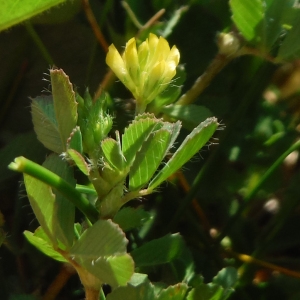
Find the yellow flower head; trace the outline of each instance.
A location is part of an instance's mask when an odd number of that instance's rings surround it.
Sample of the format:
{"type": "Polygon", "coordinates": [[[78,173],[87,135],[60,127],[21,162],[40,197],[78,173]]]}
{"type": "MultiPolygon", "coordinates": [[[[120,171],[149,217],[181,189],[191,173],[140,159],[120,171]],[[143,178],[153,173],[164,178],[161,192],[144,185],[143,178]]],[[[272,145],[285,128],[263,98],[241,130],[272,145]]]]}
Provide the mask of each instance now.
{"type": "Polygon", "coordinates": [[[150,102],[167,87],[176,73],[176,66],[178,65],[180,56],[178,49],[174,46],[170,49],[168,42],[163,38],[150,33],[149,38],[144,41],[137,49],[135,38],[130,39],[127,43],[123,55],[121,56],[113,44],[110,47],[106,59],[107,64],[126,87],[131,91],[137,102],[137,106],[141,108],[139,112],[143,112],[146,106],[150,102]]]}

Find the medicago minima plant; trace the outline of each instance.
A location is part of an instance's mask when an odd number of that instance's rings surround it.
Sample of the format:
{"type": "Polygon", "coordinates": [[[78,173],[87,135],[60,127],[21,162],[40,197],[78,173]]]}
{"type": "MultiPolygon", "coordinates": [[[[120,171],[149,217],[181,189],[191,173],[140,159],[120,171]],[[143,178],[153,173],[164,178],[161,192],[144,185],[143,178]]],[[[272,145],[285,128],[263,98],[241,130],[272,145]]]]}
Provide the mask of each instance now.
{"type": "MultiPolygon", "coordinates": [[[[149,214],[140,208],[124,207],[130,200],[146,196],[156,191],[158,187],[197,153],[211,138],[218,126],[218,120],[213,117],[208,118],[196,126],[186,137],[180,145],[173,147],[181,128],[181,121],[168,116],[165,120],[162,116],[181,94],[179,85],[168,86],[177,73],[180,54],[175,45],[170,49],[168,41],[151,33],[148,38],[137,47],[135,37],[127,42],[123,55],[119,53],[114,45],[110,45],[106,60],[108,65],[123,84],[130,90],[136,101],[136,107],[134,119],[123,131],[110,134],[113,124],[113,118],[107,108],[108,94],[104,92],[94,101],[88,91],[82,96],[75,92],[67,75],[60,69],[50,69],[52,96],[40,96],[32,99],[32,119],[37,136],[44,146],[53,152],[41,166],[23,157],[18,157],[9,165],[10,169],[23,173],[26,190],[31,206],[40,225],[35,232],[25,231],[26,239],[45,254],[59,261],[72,265],[76,270],[85,289],[87,299],[106,299],[102,290],[103,284],[108,284],[112,290],[107,299],[132,299],[192,299],[197,294],[196,290],[188,288],[188,277],[184,282],[158,290],[148,279],[146,275],[137,272],[145,265],[166,263],[178,255],[185,246],[180,234],[168,235],[160,239],[146,243],[128,253],[127,248],[128,241],[125,232],[142,226],[149,218],[149,214]],[[86,176],[86,185],[76,184],[73,168],[77,168],[86,176]],[[167,246],[176,254],[171,258],[167,251],[158,255],[156,250],[167,246]],[[75,208],[82,212],[81,222],[75,222],[75,208]]],[[[212,287],[201,283],[203,289],[223,290],[222,286],[215,283],[212,287]]]]}

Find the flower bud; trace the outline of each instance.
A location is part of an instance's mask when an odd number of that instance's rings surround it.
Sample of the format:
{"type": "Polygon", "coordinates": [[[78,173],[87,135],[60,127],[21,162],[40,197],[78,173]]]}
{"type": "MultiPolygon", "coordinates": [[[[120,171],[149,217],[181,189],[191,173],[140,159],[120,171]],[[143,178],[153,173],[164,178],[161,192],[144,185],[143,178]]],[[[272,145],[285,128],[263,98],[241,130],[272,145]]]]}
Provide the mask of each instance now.
{"type": "Polygon", "coordinates": [[[219,53],[229,56],[234,55],[240,48],[241,47],[238,38],[231,33],[220,33],[218,36],[218,41],[217,41],[219,49],[219,53]]]}
{"type": "Polygon", "coordinates": [[[179,62],[180,55],[178,49],[174,45],[171,50],[168,43],[163,37],[158,38],[156,35],[150,33],[149,38],[138,47],[137,48],[135,38],[130,39],[127,43],[123,55],[121,56],[113,44],[110,47],[106,59],[107,64],[126,87],[131,91],[137,102],[137,112],[142,113],[150,102],[164,90],[165,90],[176,73],[176,68],[179,62]]]}
{"type": "Polygon", "coordinates": [[[82,133],[83,141],[84,152],[89,153],[89,154],[98,150],[100,146],[100,142],[105,138],[106,138],[113,125],[113,121],[111,116],[105,112],[106,108],[106,96],[104,92],[94,103],[88,92],[86,92],[84,98],[84,104],[83,108],[81,103],[80,109],[78,109],[78,124],[82,133]]]}

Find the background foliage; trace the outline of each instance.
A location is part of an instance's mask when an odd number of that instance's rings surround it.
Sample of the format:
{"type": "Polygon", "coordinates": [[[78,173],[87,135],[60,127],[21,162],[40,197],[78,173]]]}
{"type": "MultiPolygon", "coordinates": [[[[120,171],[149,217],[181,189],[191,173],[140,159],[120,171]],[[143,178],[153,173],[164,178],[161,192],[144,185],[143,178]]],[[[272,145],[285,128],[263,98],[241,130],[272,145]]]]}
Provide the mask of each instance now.
{"type": "MultiPolygon", "coordinates": [[[[147,241],[161,238],[164,234],[180,232],[186,244],[175,234],[166,236],[176,244],[177,253],[170,253],[154,267],[150,263],[155,258],[144,257],[137,251],[131,253],[141,273],[148,273],[151,281],[174,285],[190,275],[186,266],[190,264],[198,276],[194,280],[210,282],[225,265],[239,268],[240,277],[229,299],[299,299],[300,236],[297,230],[299,223],[299,181],[300,175],[298,152],[294,150],[286,159],[284,154],[299,137],[299,89],[300,83],[299,54],[300,49],[299,26],[299,9],[295,6],[297,1],[247,0],[215,1],[200,0],[180,1],[157,0],[147,1],[127,0],[132,13],[116,0],[101,1],[90,0],[91,8],[108,44],[113,43],[120,48],[141,29],[135,23],[145,24],[161,7],[166,9],[164,15],[151,27],[141,32],[141,40],[151,31],[166,36],[171,45],[175,44],[180,51],[186,75],[182,74],[178,80],[183,92],[187,91],[217,55],[217,32],[236,32],[242,45],[246,45],[245,54],[232,60],[220,71],[194,104],[207,108],[207,116],[214,115],[222,122],[224,130],[217,133],[218,142],[201,152],[184,168],[183,174],[190,188],[190,192],[179,175],[163,188],[160,193],[136,202],[135,206],[143,206],[150,214],[149,221],[140,230],[128,231],[131,250],[147,241]],[[275,171],[274,162],[283,155],[275,171]]],[[[87,19],[85,1],[68,1],[58,6],[61,1],[40,1],[44,6],[32,6],[31,1],[20,1],[18,10],[11,8],[11,1],[1,1],[0,6],[0,31],[0,54],[1,66],[0,77],[1,121],[0,142],[2,147],[0,151],[0,202],[2,233],[7,236],[0,250],[0,289],[3,299],[34,299],[52,293],[59,281],[63,287],[56,299],[82,299],[83,292],[79,281],[68,268],[50,260],[25,241],[23,230],[35,231],[38,224],[28,203],[21,177],[7,170],[7,166],[16,156],[23,155],[41,164],[48,153],[33,134],[30,110],[30,98],[42,94],[48,95],[49,66],[55,65],[64,70],[80,93],[88,86],[92,94],[96,92],[108,69],[105,63],[105,43],[100,46],[87,19]],[[11,12],[21,11],[21,18],[11,12]],[[19,26],[9,27],[23,21],[19,26]]],[[[119,82],[105,86],[114,100],[112,105],[115,112],[114,129],[121,128],[130,120],[134,109],[130,94],[119,82]]],[[[145,288],[154,294],[152,284],[144,281],[145,288]]],[[[194,299],[199,299],[204,294],[196,289],[194,299]]],[[[185,136],[193,116],[187,119],[185,136]]],[[[78,182],[84,180],[78,172],[78,182]]],[[[157,247],[149,248],[149,254],[157,247]]]]}

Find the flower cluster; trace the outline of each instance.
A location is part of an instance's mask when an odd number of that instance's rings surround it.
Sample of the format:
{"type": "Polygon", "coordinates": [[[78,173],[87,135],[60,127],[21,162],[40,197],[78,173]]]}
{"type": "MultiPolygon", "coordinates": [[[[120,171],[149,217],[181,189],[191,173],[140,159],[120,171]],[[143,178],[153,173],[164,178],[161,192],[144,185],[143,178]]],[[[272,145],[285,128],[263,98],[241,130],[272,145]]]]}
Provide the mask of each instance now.
{"type": "Polygon", "coordinates": [[[180,56],[178,49],[174,46],[170,49],[168,42],[163,38],[150,33],[149,38],[137,47],[135,38],[130,39],[127,43],[123,55],[121,56],[113,44],[110,47],[106,58],[106,62],[123,84],[131,91],[137,102],[137,112],[142,113],[150,102],[167,87],[176,73],[176,66],[178,65],[180,56]]]}

